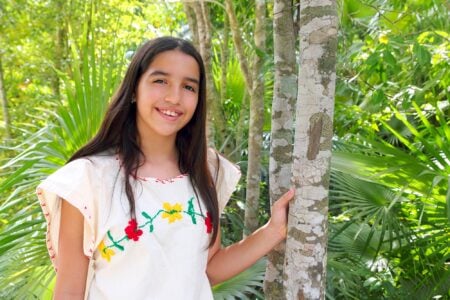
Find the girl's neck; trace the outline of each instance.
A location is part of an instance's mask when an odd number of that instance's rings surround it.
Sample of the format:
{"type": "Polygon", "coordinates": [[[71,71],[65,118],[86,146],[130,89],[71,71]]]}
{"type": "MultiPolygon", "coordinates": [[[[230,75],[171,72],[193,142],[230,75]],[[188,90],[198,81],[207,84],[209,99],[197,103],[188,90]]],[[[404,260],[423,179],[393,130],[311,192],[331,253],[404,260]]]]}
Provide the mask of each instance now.
{"type": "Polygon", "coordinates": [[[144,156],[144,162],[154,163],[166,161],[178,161],[178,152],[176,148],[175,142],[175,138],[164,139],[158,138],[153,138],[151,139],[145,139],[140,141],[140,148],[144,156]]]}
{"type": "Polygon", "coordinates": [[[149,138],[141,140],[140,144],[140,148],[144,155],[142,159],[141,165],[138,170],[138,176],[145,177],[152,177],[164,179],[167,178],[172,178],[181,174],[178,165],[178,151],[175,145],[175,139],[165,138],[157,138],[147,139],[149,138]]]}

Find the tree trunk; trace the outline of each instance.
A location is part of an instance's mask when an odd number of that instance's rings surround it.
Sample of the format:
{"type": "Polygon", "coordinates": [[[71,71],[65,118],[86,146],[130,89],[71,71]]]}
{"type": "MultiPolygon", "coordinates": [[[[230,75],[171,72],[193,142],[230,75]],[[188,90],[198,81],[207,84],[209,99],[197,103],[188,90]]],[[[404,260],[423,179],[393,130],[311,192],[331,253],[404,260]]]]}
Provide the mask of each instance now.
{"type": "Polygon", "coordinates": [[[200,49],[198,32],[196,16],[191,3],[187,2],[183,2],[184,6],[184,10],[187,18],[188,24],[189,27],[192,34],[192,42],[197,49],[200,49]]]}
{"type": "Polygon", "coordinates": [[[265,42],[266,38],[265,29],[265,21],[266,5],[264,0],[256,0],[255,11],[255,30],[254,34],[255,50],[252,72],[250,73],[249,65],[244,52],[242,35],[233,6],[232,0],[225,0],[225,6],[228,17],[235,49],[246,84],[250,97],[250,119],[249,130],[248,153],[247,185],[246,190],[246,204],[244,222],[245,229],[244,234],[250,233],[258,228],[258,212],[260,191],[259,187],[260,183],[260,166],[264,109],[264,77],[261,73],[263,62],[262,56],[265,51],[265,42]]]}
{"type": "Polygon", "coordinates": [[[198,42],[200,53],[203,59],[205,67],[205,75],[207,91],[207,105],[212,109],[209,109],[207,119],[207,133],[208,143],[210,146],[214,146],[214,125],[213,118],[216,107],[214,102],[217,98],[212,73],[212,66],[211,55],[212,51],[211,42],[211,25],[209,21],[209,13],[205,2],[195,2],[190,4],[195,14],[198,33],[198,42]]]}
{"type": "Polygon", "coordinates": [[[220,146],[222,146],[222,143],[225,139],[225,125],[226,121],[222,109],[222,104],[220,100],[220,97],[215,86],[212,68],[212,55],[213,51],[212,44],[212,25],[210,19],[210,15],[208,7],[206,1],[201,1],[202,16],[206,25],[207,30],[209,37],[209,48],[208,67],[207,77],[208,91],[208,96],[210,108],[209,112],[212,130],[213,135],[211,137],[216,141],[220,142],[220,146]]]}
{"type": "Polygon", "coordinates": [[[209,108],[208,113],[208,124],[207,128],[208,144],[214,147],[215,135],[219,135],[218,140],[223,140],[225,122],[223,114],[221,111],[221,105],[217,91],[216,92],[212,71],[212,34],[209,10],[206,2],[202,1],[200,2],[194,2],[189,4],[185,4],[186,10],[185,10],[188,15],[189,22],[195,28],[191,28],[191,30],[197,29],[197,34],[193,33],[193,36],[198,38],[198,46],[205,65],[205,73],[207,89],[207,103],[209,108]],[[192,18],[192,14],[190,12],[190,7],[195,16],[195,22],[192,18]]]}
{"type": "Polygon", "coordinates": [[[225,18],[224,23],[224,27],[221,40],[222,40],[221,45],[221,53],[220,57],[221,67],[221,76],[220,80],[221,84],[220,96],[221,102],[224,102],[226,97],[227,83],[227,77],[229,58],[229,23],[227,19],[228,18],[225,18]]]}
{"type": "Polygon", "coordinates": [[[285,286],[287,299],[325,299],[326,259],[328,198],[330,163],[333,129],[332,124],[334,107],[336,47],[337,43],[337,13],[335,0],[324,1],[303,0],[300,4],[300,66],[298,82],[298,91],[292,173],[296,190],[295,201],[290,205],[285,258],[285,286]]]}
{"type": "Polygon", "coordinates": [[[228,18],[233,40],[234,45],[236,52],[244,78],[245,81],[250,95],[251,93],[253,83],[251,74],[250,73],[247,59],[245,55],[242,36],[233,5],[231,0],[225,0],[225,5],[226,11],[228,18]]]}
{"type": "MultiPolygon", "coordinates": [[[[244,144],[244,135],[245,123],[247,115],[248,107],[248,96],[250,96],[251,91],[253,82],[249,70],[247,58],[245,55],[241,31],[235,13],[232,1],[230,0],[225,0],[225,7],[228,21],[229,29],[231,32],[233,45],[238,59],[240,68],[243,75],[244,79],[247,89],[246,88],[247,93],[243,97],[241,104],[239,119],[236,137],[236,147],[241,148],[244,144]]],[[[240,157],[240,153],[237,155],[240,157]]]]}
{"type": "MultiPolygon", "coordinates": [[[[227,84],[227,79],[229,59],[229,23],[227,18],[225,16],[224,21],[224,26],[221,38],[221,44],[220,62],[221,66],[220,81],[220,106],[221,110],[217,112],[223,116],[224,116],[223,104],[224,104],[226,100],[227,84]]],[[[229,140],[227,142],[229,133],[226,129],[227,125],[227,121],[224,119],[221,127],[219,127],[222,131],[221,137],[224,137],[219,141],[220,145],[223,149],[223,153],[228,157],[231,158],[229,154],[234,151],[235,147],[229,140]]]]}
{"type": "Polygon", "coordinates": [[[248,149],[248,161],[247,180],[245,216],[244,221],[245,229],[250,233],[256,230],[259,226],[259,220],[258,215],[259,207],[261,172],[261,157],[264,115],[264,74],[262,74],[262,68],[264,63],[265,43],[266,42],[265,21],[266,8],[265,0],[257,0],[255,10],[255,29],[254,38],[256,50],[254,57],[252,73],[253,81],[250,102],[249,142],[248,149]]]}
{"type": "Polygon", "coordinates": [[[8,108],[8,104],[4,83],[3,77],[2,58],[0,53],[0,98],[2,106],[4,124],[6,136],[7,139],[11,138],[10,125],[9,112],[8,108]]]}
{"type": "MultiPolygon", "coordinates": [[[[66,54],[67,34],[67,25],[65,13],[67,11],[65,7],[65,1],[60,0],[56,2],[56,9],[60,12],[57,16],[57,28],[56,37],[55,50],[54,61],[55,69],[61,72],[65,72],[65,58],[66,54]]],[[[60,99],[60,82],[58,74],[55,71],[52,76],[52,84],[55,96],[60,99]]]]}
{"type": "MultiPolygon", "coordinates": [[[[290,188],[291,182],[292,159],[293,127],[294,112],[297,94],[297,76],[295,52],[295,39],[293,20],[293,9],[291,0],[275,0],[273,11],[274,18],[273,22],[274,28],[273,32],[274,42],[274,65],[275,69],[274,82],[274,90],[272,106],[271,135],[271,145],[269,167],[270,193],[270,200],[272,204],[284,193],[290,188]]],[[[284,299],[283,278],[282,279],[284,261],[285,243],[280,243],[268,256],[268,264],[266,270],[264,285],[264,290],[266,299],[271,300],[279,300],[284,299]]]]}
{"type": "Polygon", "coordinates": [[[241,161],[242,159],[242,151],[243,147],[245,144],[245,132],[246,124],[245,126],[247,115],[248,117],[249,99],[248,101],[249,96],[246,91],[243,95],[241,102],[239,116],[236,133],[236,146],[237,150],[233,151],[233,156],[230,157],[233,158],[233,161],[241,161]]]}

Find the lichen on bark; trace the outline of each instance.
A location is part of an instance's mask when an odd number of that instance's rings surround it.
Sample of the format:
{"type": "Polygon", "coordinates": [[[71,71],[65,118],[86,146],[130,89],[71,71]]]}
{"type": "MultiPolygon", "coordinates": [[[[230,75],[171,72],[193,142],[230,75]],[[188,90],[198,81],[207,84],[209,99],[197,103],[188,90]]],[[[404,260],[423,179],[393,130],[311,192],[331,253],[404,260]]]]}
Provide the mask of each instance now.
{"type": "Polygon", "coordinates": [[[290,206],[289,210],[288,233],[284,269],[286,299],[325,299],[327,223],[328,201],[329,175],[333,130],[334,92],[336,75],[334,70],[337,35],[337,22],[336,1],[326,0],[305,0],[300,2],[300,29],[299,33],[300,47],[297,105],[296,109],[295,132],[292,173],[294,185],[296,189],[295,200],[290,206]]]}

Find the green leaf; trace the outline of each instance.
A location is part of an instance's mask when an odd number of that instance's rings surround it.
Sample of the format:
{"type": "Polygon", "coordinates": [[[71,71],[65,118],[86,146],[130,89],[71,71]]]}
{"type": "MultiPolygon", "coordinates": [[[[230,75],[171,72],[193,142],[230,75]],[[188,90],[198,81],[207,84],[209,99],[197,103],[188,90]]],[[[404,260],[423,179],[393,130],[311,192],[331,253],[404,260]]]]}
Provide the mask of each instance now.
{"type": "Polygon", "coordinates": [[[447,211],[447,216],[449,224],[450,226],[450,175],[448,178],[447,193],[446,197],[447,211]]]}
{"type": "Polygon", "coordinates": [[[214,299],[217,300],[228,299],[226,300],[237,299],[263,299],[263,295],[256,290],[262,288],[262,282],[264,279],[264,275],[266,263],[265,259],[261,259],[251,267],[239,274],[232,278],[213,287],[213,291],[214,299]]]}
{"type": "Polygon", "coordinates": [[[419,65],[424,66],[429,65],[431,61],[431,55],[427,49],[423,46],[417,43],[415,43],[413,47],[413,51],[419,65]]]}
{"type": "Polygon", "coordinates": [[[393,55],[392,55],[391,51],[385,50],[383,53],[383,57],[385,62],[392,67],[396,67],[397,65],[397,61],[393,55]]]}

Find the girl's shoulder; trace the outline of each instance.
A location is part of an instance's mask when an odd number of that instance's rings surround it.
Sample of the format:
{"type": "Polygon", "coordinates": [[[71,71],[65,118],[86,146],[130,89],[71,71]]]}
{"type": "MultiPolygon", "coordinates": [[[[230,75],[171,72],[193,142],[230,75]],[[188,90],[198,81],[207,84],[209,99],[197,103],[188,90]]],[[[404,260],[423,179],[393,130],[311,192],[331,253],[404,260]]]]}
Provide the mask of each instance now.
{"type": "Polygon", "coordinates": [[[78,159],[80,160],[85,164],[97,171],[100,172],[108,172],[112,170],[110,169],[117,169],[120,167],[120,163],[119,156],[116,154],[112,152],[108,151],[106,151],[93,155],[85,157],[78,159]]]}
{"type": "Polygon", "coordinates": [[[105,175],[113,173],[113,170],[119,170],[119,164],[117,156],[109,152],[102,152],[102,153],[75,159],[62,166],[49,176],[43,181],[70,182],[74,182],[82,180],[91,180],[104,178],[105,175]]]}
{"type": "Polygon", "coordinates": [[[215,184],[219,205],[219,212],[222,212],[224,208],[230,197],[236,188],[241,176],[241,172],[238,166],[230,161],[221,154],[215,150],[209,147],[208,152],[208,164],[211,175],[215,184]]]}
{"type": "Polygon", "coordinates": [[[109,199],[110,188],[114,179],[113,176],[119,172],[118,163],[115,156],[106,152],[73,160],[58,169],[46,178],[37,186],[36,191],[38,198],[48,225],[47,238],[47,246],[54,265],[57,266],[57,261],[59,238],[59,220],[61,216],[61,199],[63,199],[77,209],[83,216],[85,220],[83,242],[83,251],[86,256],[91,257],[95,248],[97,229],[96,224],[101,210],[105,205],[109,199]]]}
{"type": "Polygon", "coordinates": [[[224,172],[228,173],[230,172],[236,174],[241,174],[239,166],[238,166],[229,160],[222,154],[220,153],[216,150],[212,148],[208,148],[207,157],[208,165],[210,169],[212,176],[215,177],[215,174],[218,173],[224,172]]]}

